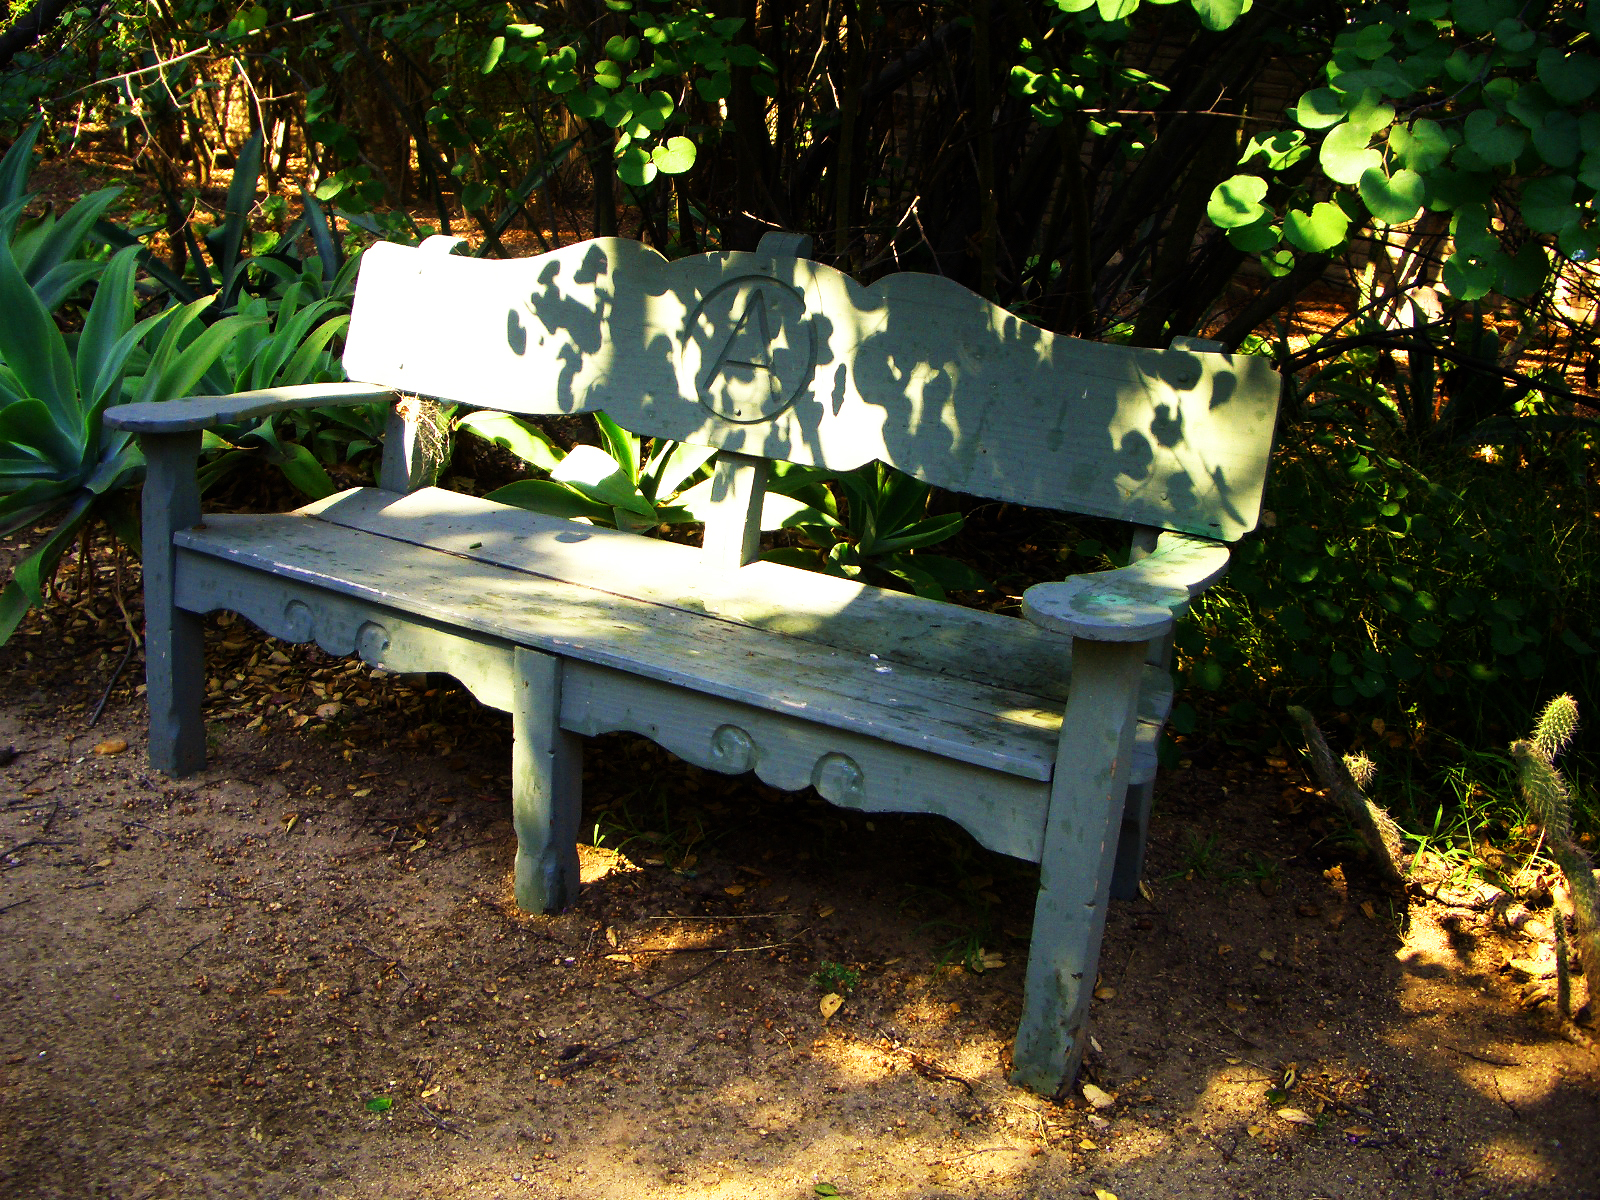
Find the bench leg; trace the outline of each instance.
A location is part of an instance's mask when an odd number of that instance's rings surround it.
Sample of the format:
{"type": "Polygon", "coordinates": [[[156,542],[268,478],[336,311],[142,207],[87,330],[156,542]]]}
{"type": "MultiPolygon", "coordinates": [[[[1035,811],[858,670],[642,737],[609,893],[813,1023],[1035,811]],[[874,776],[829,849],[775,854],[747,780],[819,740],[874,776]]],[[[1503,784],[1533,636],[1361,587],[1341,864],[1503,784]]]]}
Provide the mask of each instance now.
{"type": "Polygon", "coordinates": [[[518,841],[515,869],[515,895],[518,906],[527,912],[554,912],[569,906],[576,899],[580,877],[576,845],[581,806],[582,739],[559,727],[561,700],[561,659],[518,646],[515,651],[513,778],[512,787],[513,820],[518,841]]]}
{"type": "Polygon", "coordinates": [[[145,643],[147,695],[150,718],[148,753],[152,767],[174,776],[188,775],[205,767],[206,747],[201,705],[205,686],[203,629],[200,617],[174,607],[175,566],[174,531],[195,525],[200,519],[200,501],[195,470],[202,437],[198,432],[145,436],[142,445],[148,464],[142,496],[142,530],[146,625],[145,643]]]}
{"type": "Polygon", "coordinates": [[[1147,840],[1154,786],[1154,781],[1128,788],[1123,814],[1111,887],[1111,898],[1118,900],[1133,900],[1139,898],[1139,885],[1147,840]]]}
{"type": "Polygon", "coordinates": [[[1021,1023],[1015,1044],[1012,1083],[1052,1096],[1072,1082],[1082,1059],[1089,1005],[1095,980],[1125,799],[1136,725],[1136,702],[1145,649],[1142,643],[1105,643],[1074,639],[1072,680],[1059,747],[1046,828],[1021,1023]]]}

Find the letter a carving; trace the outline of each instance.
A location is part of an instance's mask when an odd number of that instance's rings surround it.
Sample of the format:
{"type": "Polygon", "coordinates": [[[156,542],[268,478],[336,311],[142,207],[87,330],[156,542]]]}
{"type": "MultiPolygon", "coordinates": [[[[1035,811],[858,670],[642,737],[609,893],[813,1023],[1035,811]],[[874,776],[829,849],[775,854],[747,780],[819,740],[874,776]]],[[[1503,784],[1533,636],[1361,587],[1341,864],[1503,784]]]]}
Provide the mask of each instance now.
{"type": "MultiPolygon", "coordinates": [[[[718,355],[710,364],[701,381],[702,390],[708,388],[715,379],[730,367],[760,370],[767,374],[766,392],[773,393],[779,388],[771,355],[772,339],[764,291],[758,287],[751,294],[718,355]],[[753,315],[755,320],[751,329],[753,315]]],[[[754,379],[741,371],[739,375],[746,376],[738,382],[754,385],[754,379]]]]}

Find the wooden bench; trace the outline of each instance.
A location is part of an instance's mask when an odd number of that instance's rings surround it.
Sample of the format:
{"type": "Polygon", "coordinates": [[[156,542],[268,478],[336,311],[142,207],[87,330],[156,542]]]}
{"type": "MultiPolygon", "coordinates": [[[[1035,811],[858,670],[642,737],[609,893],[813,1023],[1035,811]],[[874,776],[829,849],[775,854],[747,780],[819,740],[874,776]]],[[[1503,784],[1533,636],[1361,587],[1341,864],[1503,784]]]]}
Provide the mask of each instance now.
{"type": "Polygon", "coordinates": [[[1210,352],[1200,342],[1160,351],[1085,342],[1035,328],[943,277],[896,273],[869,287],[803,257],[809,240],[774,233],[754,252],[706,254],[672,263],[635,241],[602,238],[515,262],[461,258],[450,240],[369,248],[362,265],[344,362],[352,382],[113,408],[107,423],[142,435],[150,759],[163,772],[186,774],[204,766],[202,614],[232,609],[273,635],[404,672],[446,672],[514,720],[515,896],[527,911],[557,911],[576,895],[582,736],[628,729],[707,769],[744,773],[860,810],[943,814],[990,848],[1042,864],[1014,1081],[1048,1094],[1070,1083],[1079,1062],[1109,895],[1136,888],[1160,728],[1171,698],[1164,641],[1184,604],[1226,570],[1227,544],[1256,525],[1280,382],[1265,360],[1210,352]],[[603,411],[631,432],[719,448],[703,549],[516,509],[432,487],[411,404],[392,410],[378,487],[352,489],[285,515],[202,515],[195,472],[204,427],[291,408],[387,401],[411,395],[527,415],[603,411]],[[1132,525],[1133,565],[1029,589],[1024,621],[756,560],[769,459],[843,471],[879,459],[938,487],[1005,502],[1117,519],[1132,525]]]}

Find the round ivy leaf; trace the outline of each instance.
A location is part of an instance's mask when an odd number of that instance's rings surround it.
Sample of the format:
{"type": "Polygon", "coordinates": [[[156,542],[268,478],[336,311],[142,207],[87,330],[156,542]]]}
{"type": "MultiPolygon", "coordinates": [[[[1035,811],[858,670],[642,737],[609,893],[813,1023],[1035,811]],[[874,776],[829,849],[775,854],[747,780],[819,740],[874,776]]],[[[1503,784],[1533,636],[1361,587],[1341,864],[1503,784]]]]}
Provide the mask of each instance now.
{"type": "Polygon", "coordinates": [[[1504,259],[1503,253],[1483,258],[1475,258],[1458,251],[1447,260],[1442,271],[1442,283],[1450,295],[1464,301],[1479,300],[1491,291],[1497,278],[1496,258],[1504,259]]]}
{"type": "Polygon", "coordinates": [[[1492,166],[1502,166],[1512,164],[1527,146],[1527,133],[1514,126],[1500,123],[1493,112],[1487,109],[1478,109],[1468,114],[1464,126],[1467,147],[1473,151],[1486,163],[1492,166]]]}
{"type": "Polygon", "coordinates": [[[1579,103],[1590,96],[1600,85],[1600,62],[1585,53],[1568,53],[1562,47],[1552,46],[1542,51],[1537,61],[1537,72],[1539,80],[1554,99],[1565,104],[1579,103]]]}
{"type": "Polygon", "coordinates": [[[1246,0],[1191,0],[1192,6],[1198,15],[1202,24],[1208,31],[1219,32],[1227,29],[1235,23],[1246,7],[1246,0]]]}
{"type": "Polygon", "coordinates": [[[1097,0],[1098,12],[1102,20],[1109,22],[1122,20],[1131,15],[1138,9],[1141,0],[1097,0]]]}
{"type": "Polygon", "coordinates": [[[1325,174],[1336,183],[1356,185],[1367,170],[1382,167],[1382,158],[1379,152],[1368,148],[1370,134],[1359,127],[1343,124],[1332,130],[1324,140],[1319,151],[1319,161],[1325,174]]]}
{"type": "Polygon", "coordinates": [[[1517,8],[1516,0],[1453,0],[1452,13],[1455,23],[1463,32],[1474,35],[1486,34],[1500,21],[1513,15],[1517,8]]]}
{"type": "Polygon", "coordinates": [[[1426,192],[1422,177],[1414,171],[1402,168],[1387,177],[1381,169],[1370,169],[1364,172],[1359,182],[1359,192],[1363,202],[1375,218],[1390,225],[1402,224],[1413,219],[1421,209],[1426,192]]]}
{"type": "Polygon", "coordinates": [[[1538,232],[1558,234],[1582,220],[1583,209],[1573,202],[1574,180],[1568,175],[1544,176],[1530,181],[1523,187],[1521,210],[1524,221],[1532,229],[1538,232]]]}
{"type": "Polygon", "coordinates": [[[674,175],[681,174],[689,170],[695,163],[697,152],[695,144],[686,136],[674,136],[662,145],[655,148],[651,156],[654,164],[663,174],[674,175]]]}
{"type": "Polygon", "coordinates": [[[1541,124],[1532,134],[1534,146],[1540,157],[1549,166],[1560,169],[1570,168],[1577,162],[1581,151],[1580,125],[1578,119],[1565,110],[1556,110],[1547,114],[1541,124]]]}
{"type": "Polygon", "coordinates": [[[1428,172],[1441,165],[1447,160],[1452,148],[1451,139],[1439,123],[1427,119],[1420,119],[1409,125],[1397,125],[1390,130],[1389,146],[1404,167],[1417,172],[1428,172]]]}
{"type": "Polygon", "coordinates": [[[1267,274],[1275,278],[1284,276],[1290,273],[1294,267],[1295,261],[1293,253],[1287,249],[1280,249],[1261,256],[1259,261],[1267,274]]]}
{"type": "Polygon", "coordinates": [[[639,121],[649,129],[656,130],[663,128],[674,112],[675,105],[671,95],[658,89],[642,99],[635,109],[635,115],[639,121]]]}
{"type": "Polygon", "coordinates": [[[617,159],[617,175],[625,183],[634,187],[645,187],[654,180],[658,172],[658,168],[648,153],[637,145],[629,145],[617,159]]]}
{"type": "Polygon", "coordinates": [[[1292,245],[1309,252],[1324,252],[1332,249],[1345,241],[1350,220],[1337,204],[1320,202],[1308,213],[1295,209],[1289,210],[1284,219],[1284,234],[1292,245]]]}
{"type": "Polygon", "coordinates": [[[1600,148],[1589,152],[1585,157],[1578,174],[1578,180],[1586,186],[1600,191],[1600,148]]]}
{"type": "Polygon", "coordinates": [[[1515,299],[1527,299],[1539,293],[1543,288],[1549,272],[1549,258],[1546,250],[1537,241],[1529,241],[1512,257],[1501,286],[1505,294],[1515,299]]]}
{"type": "Polygon", "coordinates": [[[1217,186],[1211,194],[1207,208],[1207,215],[1216,226],[1225,229],[1241,228],[1256,222],[1267,211],[1261,202],[1267,191],[1267,181],[1257,176],[1239,174],[1233,176],[1217,186]]]}
{"type": "Polygon", "coordinates": [[[1382,94],[1377,88],[1366,88],[1349,111],[1348,122],[1352,127],[1372,135],[1390,126],[1395,118],[1395,110],[1392,105],[1383,102],[1382,94]]]}
{"type": "Polygon", "coordinates": [[[1535,33],[1515,17],[1508,17],[1497,22],[1494,28],[1495,41],[1503,49],[1514,54],[1519,54],[1531,48],[1537,40],[1535,33]]]}
{"type": "Polygon", "coordinates": [[[1302,128],[1313,130],[1328,128],[1343,120],[1345,114],[1340,94],[1329,88],[1320,88],[1306,93],[1300,98],[1291,115],[1302,128]]]}
{"type": "Polygon", "coordinates": [[[1561,253],[1567,258],[1575,262],[1592,263],[1600,256],[1600,242],[1594,230],[1578,225],[1571,225],[1559,235],[1557,246],[1561,253]]]}
{"type": "Polygon", "coordinates": [[[1253,223],[1228,229],[1226,235],[1230,243],[1236,248],[1246,253],[1258,254],[1271,249],[1279,244],[1281,233],[1274,223],[1272,212],[1268,209],[1253,223]]]}

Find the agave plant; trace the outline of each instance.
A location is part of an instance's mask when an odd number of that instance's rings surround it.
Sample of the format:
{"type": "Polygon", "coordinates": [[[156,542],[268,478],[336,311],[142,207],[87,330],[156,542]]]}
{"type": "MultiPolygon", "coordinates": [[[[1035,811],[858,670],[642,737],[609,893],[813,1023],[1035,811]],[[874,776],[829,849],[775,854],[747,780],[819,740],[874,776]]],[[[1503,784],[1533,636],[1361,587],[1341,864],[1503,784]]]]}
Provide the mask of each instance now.
{"type": "Polygon", "coordinates": [[[103,428],[103,410],[121,400],[156,401],[190,394],[230,341],[261,318],[233,315],[204,328],[198,321],[210,298],[171,308],[139,322],[136,318],[135,282],[138,247],[122,249],[106,264],[79,333],[63,333],[36,289],[25,276],[7,239],[0,240],[0,402],[0,537],[48,519],[54,527],[17,565],[0,595],[0,645],[7,641],[26,611],[41,600],[43,585],[66,549],[91,520],[103,519],[124,542],[138,544],[127,491],[142,477],[143,457],[128,433],[103,428]]]}

